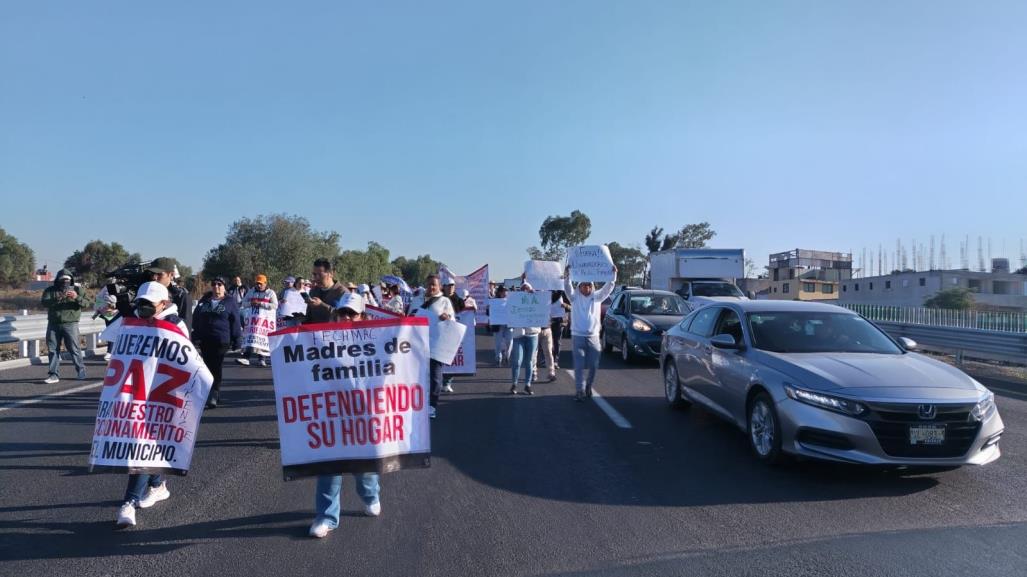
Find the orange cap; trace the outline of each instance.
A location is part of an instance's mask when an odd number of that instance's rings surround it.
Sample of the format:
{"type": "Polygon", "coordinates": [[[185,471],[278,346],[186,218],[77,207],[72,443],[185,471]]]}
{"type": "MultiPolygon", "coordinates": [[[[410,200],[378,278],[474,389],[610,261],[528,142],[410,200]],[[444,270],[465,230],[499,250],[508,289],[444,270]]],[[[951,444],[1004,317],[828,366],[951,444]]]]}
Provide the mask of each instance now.
{"type": "Polygon", "coordinates": [[[255,279],[257,283],[267,284],[267,278],[266,276],[262,274],[257,274],[259,275],[256,275],[255,279]]]}

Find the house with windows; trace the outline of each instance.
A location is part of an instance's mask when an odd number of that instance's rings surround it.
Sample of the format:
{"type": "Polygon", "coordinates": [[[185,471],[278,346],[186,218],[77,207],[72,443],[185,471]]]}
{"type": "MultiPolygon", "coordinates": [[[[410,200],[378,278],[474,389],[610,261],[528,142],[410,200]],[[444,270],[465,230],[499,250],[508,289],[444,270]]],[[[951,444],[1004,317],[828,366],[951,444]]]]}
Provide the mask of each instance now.
{"type": "Polygon", "coordinates": [[[991,272],[961,270],[906,271],[880,276],[856,278],[842,283],[838,304],[866,304],[907,307],[922,307],[924,301],[944,289],[961,287],[973,291],[976,307],[993,310],[1022,311],[1027,310],[1027,275],[1011,273],[1007,270],[995,269],[991,272]]]}
{"type": "Polygon", "coordinates": [[[771,254],[769,258],[768,273],[770,286],[765,298],[780,300],[838,300],[841,283],[852,279],[852,254],[815,250],[795,249],[789,251],[771,254]]]}

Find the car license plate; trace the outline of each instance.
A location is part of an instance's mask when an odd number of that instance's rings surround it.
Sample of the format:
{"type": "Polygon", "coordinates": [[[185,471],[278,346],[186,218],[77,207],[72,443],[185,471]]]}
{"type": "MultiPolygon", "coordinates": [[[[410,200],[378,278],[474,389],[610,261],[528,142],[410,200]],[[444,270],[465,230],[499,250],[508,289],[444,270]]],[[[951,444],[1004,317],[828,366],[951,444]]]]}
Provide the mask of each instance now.
{"type": "Polygon", "coordinates": [[[911,445],[916,445],[920,444],[927,445],[939,445],[944,443],[945,439],[945,427],[940,425],[924,425],[922,426],[911,426],[909,430],[909,436],[911,445]]]}

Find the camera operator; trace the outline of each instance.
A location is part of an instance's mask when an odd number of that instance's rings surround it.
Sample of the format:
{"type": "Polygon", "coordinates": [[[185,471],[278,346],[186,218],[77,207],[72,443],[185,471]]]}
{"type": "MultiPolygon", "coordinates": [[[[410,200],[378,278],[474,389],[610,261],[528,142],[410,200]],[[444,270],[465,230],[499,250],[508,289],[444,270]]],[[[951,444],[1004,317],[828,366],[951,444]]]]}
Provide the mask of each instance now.
{"type": "Polygon", "coordinates": [[[158,282],[168,289],[171,300],[177,307],[179,316],[191,331],[193,324],[193,303],[188,291],[173,282],[175,264],[173,260],[167,257],[161,257],[154,259],[144,270],[149,276],[149,280],[158,282]]]}
{"type": "Polygon", "coordinates": [[[44,381],[48,385],[59,382],[60,349],[62,341],[71,355],[73,363],[77,371],[77,378],[81,380],[86,378],[86,374],[82,350],[80,345],[78,324],[81,317],[81,311],[90,307],[90,301],[75,283],[70,271],[61,268],[53,285],[44,290],[40,304],[48,309],[48,320],[46,334],[46,339],[49,352],[49,375],[44,381]]]}

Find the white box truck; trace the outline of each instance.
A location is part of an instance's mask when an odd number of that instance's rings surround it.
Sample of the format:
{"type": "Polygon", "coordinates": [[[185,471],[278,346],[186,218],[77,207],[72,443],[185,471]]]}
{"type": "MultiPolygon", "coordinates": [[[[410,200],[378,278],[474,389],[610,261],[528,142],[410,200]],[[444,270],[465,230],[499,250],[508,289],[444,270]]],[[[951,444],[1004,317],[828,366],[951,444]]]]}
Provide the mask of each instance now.
{"type": "Polygon", "coordinates": [[[744,278],[745,258],[744,249],[685,249],[681,248],[652,253],[650,260],[650,276],[652,289],[673,291],[685,298],[694,307],[719,301],[748,300],[735,284],[735,279],[744,278]]]}

